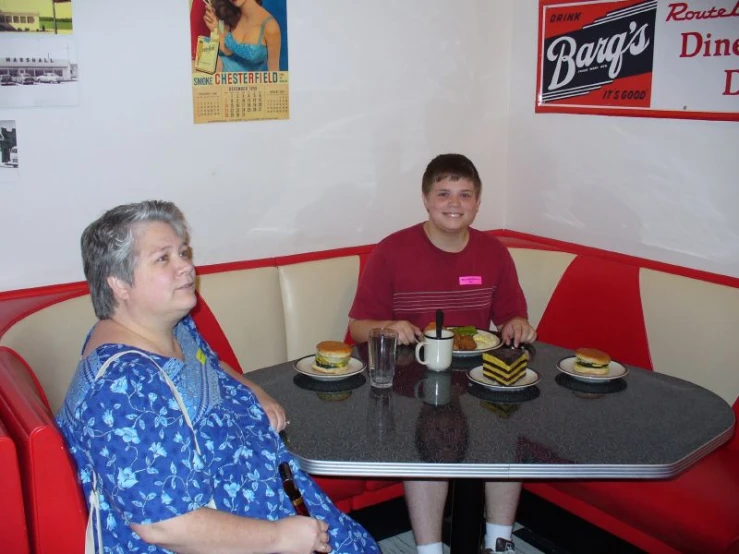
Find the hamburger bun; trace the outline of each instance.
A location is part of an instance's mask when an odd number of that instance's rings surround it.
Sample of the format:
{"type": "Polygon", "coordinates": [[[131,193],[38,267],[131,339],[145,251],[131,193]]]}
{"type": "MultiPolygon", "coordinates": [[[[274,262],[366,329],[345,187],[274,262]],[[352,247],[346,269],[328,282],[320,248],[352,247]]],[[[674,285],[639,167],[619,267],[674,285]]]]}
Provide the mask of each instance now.
{"type": "Polygon", "coordinates": [[[592,348],[579,348],[575,351],[576,359],[573,365],[573,370],[578,373],[593,375],[604,375],[608,373],[611,357],[606,353],[600,350],[592,348]]]}
{"type": "Polygon", "coordinates": [[[311,367],[316,371],[331,374],[343,372],[348,366],[352,351],[351,347],[345,343],[337,341],[322,341],[316,345],[316,351],[315,360],[311,367]]]}
{"type": "MultiPolygon", "coordinates": [[[[436,330],[436,323],[435,321],[431,321],[425,326],[424,331],[423,329],[424,334],[436,330]]],[[[441,328],[446,329],[446,326],[441,328]]]]}

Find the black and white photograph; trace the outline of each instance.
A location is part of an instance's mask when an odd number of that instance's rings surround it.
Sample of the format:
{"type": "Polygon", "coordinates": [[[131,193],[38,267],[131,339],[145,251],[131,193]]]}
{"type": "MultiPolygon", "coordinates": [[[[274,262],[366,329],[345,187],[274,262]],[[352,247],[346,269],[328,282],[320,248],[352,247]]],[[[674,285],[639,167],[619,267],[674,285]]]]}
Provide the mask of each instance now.
{"type": "Polygon", "coordinates": [[[18,180],[19,172],[19,160],[16,124],[15,120],[0,120],[0,183],[10,182],[14,182],[18,180]]]}
{"type": "Polygon", "coordinates": [[[70,35],[57,35],[42,33],[1,33],[0,38],[0,108],[17,107],[32,107],[77,105],[79,101],[77,59],[74,38],[70,35]]]}

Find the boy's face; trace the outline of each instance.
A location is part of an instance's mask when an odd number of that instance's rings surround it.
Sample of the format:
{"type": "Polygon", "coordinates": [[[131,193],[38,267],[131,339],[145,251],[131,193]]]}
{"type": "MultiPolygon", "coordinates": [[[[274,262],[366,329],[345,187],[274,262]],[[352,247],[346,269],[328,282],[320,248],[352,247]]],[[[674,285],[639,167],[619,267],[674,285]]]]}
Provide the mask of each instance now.
{"type": "Polygon", "coordinates": [[[428,195],[422,195],[425,208],[429,212],[429,222],[443,232],[453,232],[467,229],[473,223],[479,208],[480,200],[475,191],[474,184],[469,179],[459,179],[447,178],[433,184],[428,195]]]}

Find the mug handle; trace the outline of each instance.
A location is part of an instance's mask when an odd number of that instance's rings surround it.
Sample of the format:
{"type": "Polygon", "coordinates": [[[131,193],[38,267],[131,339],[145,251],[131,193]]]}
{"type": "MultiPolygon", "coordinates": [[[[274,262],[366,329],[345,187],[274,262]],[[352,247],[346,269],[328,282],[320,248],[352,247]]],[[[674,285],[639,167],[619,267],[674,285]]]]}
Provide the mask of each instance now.
{"type": "Polygon", "coordinates": [[[425,379],[420,379],[414,386],[414,396],[416,399],[423,400],[423,399],[419,394],[419,387],[424,383],[425,379]]]}
{"type": "Polygon", "coordinates": [[[425,342],[420,342],[416,344],[415,353],[415,357],[417,362],[425,366],[428,364],[425,360],[421,359],[420,355],[421,349],[425,346],[425,342]]]}

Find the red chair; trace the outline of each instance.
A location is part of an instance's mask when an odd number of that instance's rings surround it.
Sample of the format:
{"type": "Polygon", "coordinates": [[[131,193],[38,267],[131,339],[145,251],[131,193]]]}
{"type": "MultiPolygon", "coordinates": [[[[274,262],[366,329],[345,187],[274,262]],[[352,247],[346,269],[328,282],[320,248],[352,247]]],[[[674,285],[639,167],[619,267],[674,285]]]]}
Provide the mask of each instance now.
{"type": "MultiPolygon", "coordinates": [[[[35,554],[82,554],[84,550],[85,530],[87,522],[87,511],[74,463],[67,450],[61,434],[57,428],[46,398],[32,370],[17,353],[6,347],[0,347],[0,416],[17,447],[19,465],[31,550],[35,554]]],[[[16,551],[3,549],[4,553],[16,551]]]]}
{"type": "Polygon", "coordinates": [[[15,446],[6,429],[0,421],[0,491],[3,491],[0,495],[0,551],[9,553],[28,554],[29,550],[28,536],[17,456],[15,446]]]}

